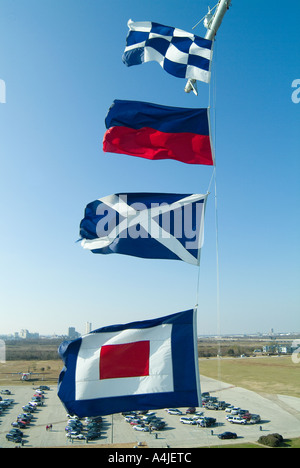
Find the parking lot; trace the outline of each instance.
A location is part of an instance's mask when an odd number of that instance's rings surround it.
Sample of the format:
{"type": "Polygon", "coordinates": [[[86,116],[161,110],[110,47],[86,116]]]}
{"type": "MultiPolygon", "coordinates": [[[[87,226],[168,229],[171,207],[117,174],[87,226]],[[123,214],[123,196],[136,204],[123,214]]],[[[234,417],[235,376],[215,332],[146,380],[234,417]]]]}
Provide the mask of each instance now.
{"type": "MultiPolygon", "coordinates": [[[[166,424],[162,430],[144,432],[135,430],[125,419],[121,414],[104,416],[101,425],[101,434],[98,439],[90,440],[73,440],[66,437],[67,414],[56,393],[56,387],[50,387],[50,391],[45,391],[43,405],[38,407],[32,415],[32,420],[23,431],[23,447],[53,447],[92,446],[96,444],[106,446],[111,444],[122,447],[125,443],[132,447],[143,444],[154,448],[179,447],[183,448],[205,446],[223,445],[233,442],[230,440],[220,440],[217,435],[226,431],[236,432],[238,438],[234,442],[257,441],[260,436],[276,432],[287,438],[300,436],[300,398],[275,395],[260,395],[242,388],[234,387],[212,379],[201,377],[201,386],[202,392],[207,392],[221,400],[261,416],[261,421],[256,424],[232,424],[225,419],[227,413],[223,410],[196,409],[204,412],[204,416],[216,418],[216,424],[210,427],[182,424],[179,419],[183,416],[192,416],[184,414],[187,408],[181,408],[182,415],[170,414],[163,409],[155,410],[155,415],[163,420],[166,424]],[[45,428],[52,424],[52,429],[45,428]]],[[[22,406],[26,405],[32,398],[34,391],[30,382],[24,382],[23,386],[5,387],[11,391],[11,395],[1,395],[3,399],[10,398],[15,401],[0,414],[0,448],[11,448],[22,445],[6,439],[6,435],[12,428],[12,422],[16,421],[18,415],[24,412],[22,406]]]]}

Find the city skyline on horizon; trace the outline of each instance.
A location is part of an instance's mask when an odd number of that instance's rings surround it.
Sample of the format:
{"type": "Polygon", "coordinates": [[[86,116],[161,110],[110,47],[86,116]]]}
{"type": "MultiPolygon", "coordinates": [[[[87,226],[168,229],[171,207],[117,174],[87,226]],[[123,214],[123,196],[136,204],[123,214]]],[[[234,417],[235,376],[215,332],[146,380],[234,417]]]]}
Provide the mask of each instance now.
{"type": "MultiPolygon", "coordinates": [[[[271,328],[269,331],[259,331],[251,333],[242,332],[221,334],[220,335],[214,334],[201,334],[197,333],[198,337],[225,337],[238,336],[243,337],[249,336],[253,337],[266,336],[287,336],[300,335],[300,330],[281,331],[277,331],[271,328]]],[[[31,331],[27,329],[22,329],[19,331],[15,331],[10,333],[2,334],[0,329],[0,336],[13,337],[17,337],[21,339],[27,339],[22,337],[22,331],[28,332],[29,335],[38,335],[38,338],[54,338],[64,336],[70,336],[70,329],[81,336],[89,332],[87,330],[88,325],[91,325],[91,322],[86,322],[84,325],[85,332],[82,333],[73,326],[67,328],[68,333],[40,333],[37,331],[31,331]]],[[[98,329],[91,328],[91,332],[98,329]]]]}

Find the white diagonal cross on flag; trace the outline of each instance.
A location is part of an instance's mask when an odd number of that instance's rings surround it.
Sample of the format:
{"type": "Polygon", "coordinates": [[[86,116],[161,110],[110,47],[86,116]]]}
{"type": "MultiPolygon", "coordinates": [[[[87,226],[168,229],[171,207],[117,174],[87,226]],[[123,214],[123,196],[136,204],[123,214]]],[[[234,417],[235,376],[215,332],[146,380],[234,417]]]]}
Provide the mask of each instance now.
{"type": "Polygon", "coordinates": [[[83,248],[93,251],[109,247],[119,239],[129,239],[133,240],[138,238],[145,239],[150,237],[177,256],[180,260],[197,265],[200,261],[189,250],[194,249],[198,250],[202,247],[204,223],[204,212],[207,195],[191,194],[178,199],[171,203],[158,202],[154,199],[150,207],[143,202],[143,198],[137,196],[134,203],[128,204],[126,193],[117,195],[111,195],[100,199],[95,214],[100,217],[96,227],[96,236],[92,239],[85,238],[82,242],[83,248]],[[174,225],[171,230],[170,223],[171,212],[175,213],[175,210],[179,210],[174,215],[174,225]],[[117,223],[117,212],[123,219],[117,223]],[[192,204],[196,205],[196,210],[192,211],[192,204]],[[110,230],[103,228],[109,224],[110,230]],[[161,226],[160,219],[164,221],[161,226]],[[109,210],[109,218],[107,212],[109,210]]]}

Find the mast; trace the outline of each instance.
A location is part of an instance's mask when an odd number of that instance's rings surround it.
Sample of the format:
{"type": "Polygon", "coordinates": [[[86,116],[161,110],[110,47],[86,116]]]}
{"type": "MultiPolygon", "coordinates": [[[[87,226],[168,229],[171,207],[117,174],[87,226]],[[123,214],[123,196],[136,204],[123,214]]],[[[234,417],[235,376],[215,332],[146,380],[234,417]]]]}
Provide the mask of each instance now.
{"type": "MultiPolygon", "coordinates": [[[[206,36],[205,34],[205,39],[211,40],[213,41],[220,26],[222,22],[224,16],[226,12],[229,8],[232,0],[219,0],[215,14],[211,17],[211,9],[205,17],[204,24],[207,29],[206,36]]],[[[196,83],[196,79],[189,79],[185,87],[185,92],[188,93],[192,91],[197,95],[196,83]]]]}

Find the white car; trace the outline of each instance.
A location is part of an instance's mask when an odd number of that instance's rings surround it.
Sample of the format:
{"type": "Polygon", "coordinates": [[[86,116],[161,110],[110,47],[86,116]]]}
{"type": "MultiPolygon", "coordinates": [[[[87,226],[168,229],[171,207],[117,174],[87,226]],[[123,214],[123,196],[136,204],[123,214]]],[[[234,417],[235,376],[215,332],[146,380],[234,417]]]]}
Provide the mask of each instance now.
{"type": "Polygon", "coordinates": [[[85,436],[82,434],[74,433],[70,432],[66,434],[67,439],[68,438],[77,439],[85,439],[85,436]]]}
{"type": "Polygon", "coordinates": [[[125,419],[125,421],[129,423],[135,421],[135,420],[139,420],[141,419],[136,416],[130,415],[131,416],[126,416],[125,419]]]}
{"type": "Polygon", "coordinates": [[[237,416],[233,416],[231,417],[227,417],[227,419],[230,423],[241,424],[247,424],[247,420],[237,416]]]}
{"type": "Polygon", "coordinates": [[[140,425],[137,425],[133,426],[134,430],[146,432],[149,431],[149,427],[147,426],[140,425]]]}
{"type": "Polygon", "coordinates": [[[192,415],[193,419],[200,419],[198,418],[203,417],[204,413],[203,411],[197,411],[199,412],[195,412],[193,416],[192,415]]]}
{"type": "Polygon", "coordinates": [[[181,417],[180,420],[180,422],[184,424],[195,425],[197,424],[197,421],[195,419],[187,417],[181,417]]]}
{"type": "Polygon", "coordinates": [[[141,418],[146,418],[144,419],[148,418],[155,417],[156,413],[154,412],[150,412],[150,411],[145,414],[141,416],[143,417],[141,418]]]}
{"type": "Polygon", "coordinates": [[[176,415],[181,415],[182,413],[179,409],[171,408],[172,409],[167,409],[167,411],[169,414],[176,415]]]}
{"type": "Polygon", "coordinates": [[[233,405],[230,405],[226,407],[225,412],[227,412],[231,413],[231,412],[234,407],[233,405]]]}

